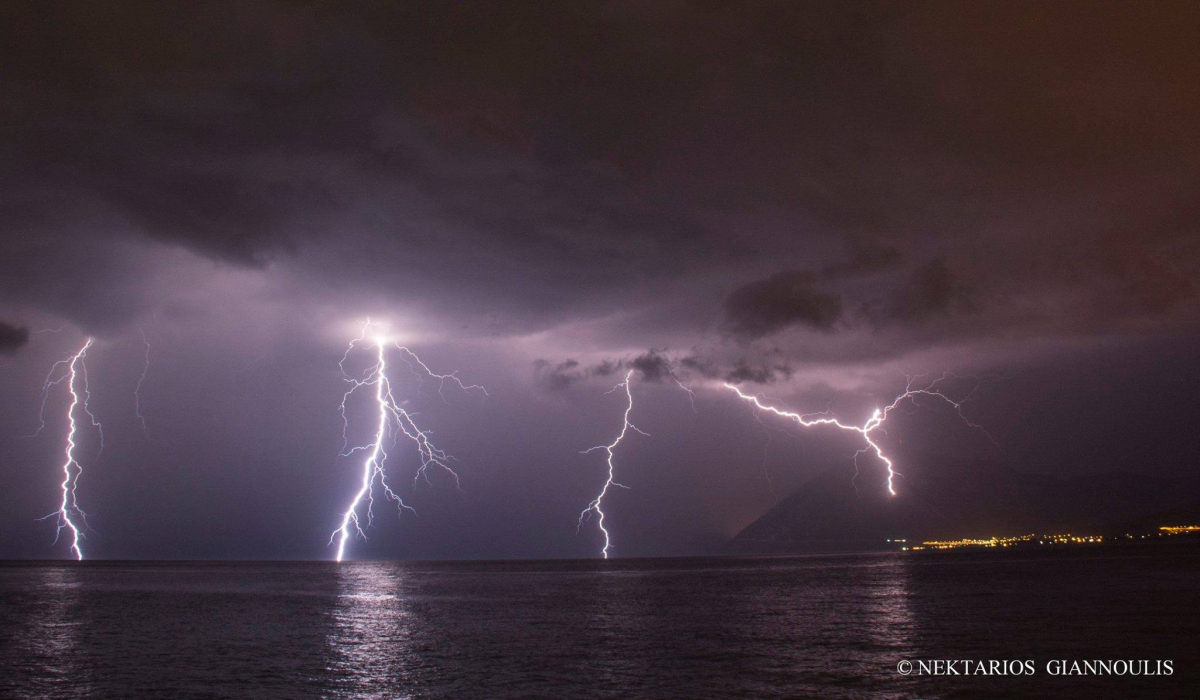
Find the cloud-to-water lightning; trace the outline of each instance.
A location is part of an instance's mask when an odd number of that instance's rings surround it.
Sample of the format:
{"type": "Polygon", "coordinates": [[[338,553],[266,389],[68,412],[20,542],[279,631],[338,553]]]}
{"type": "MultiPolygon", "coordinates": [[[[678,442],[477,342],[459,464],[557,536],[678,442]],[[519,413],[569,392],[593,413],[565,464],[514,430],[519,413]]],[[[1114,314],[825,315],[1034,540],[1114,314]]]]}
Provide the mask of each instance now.
{"type": "Polygon", "coordinates": [[[868,420],[861,426],[844,423],[824,413],[802,414],[777,408],[763,403],[757,395],[746,394],[733,384],[725,383],[725,387],[734,392],[741,398],[753,404],[756,408],[791,420],[805,427],[820,425],[832,425],[842,430],[853,431],[862,435],[867,445],[854,454],[855,464],[862,453],[870,451],[887,467],[887,489],[890,495],[895,496],[894,478],[897,474],[892,460],[885,455],[881,447],[872,437],[872,433],[880,428],[887,418],[890,412],[906,399],[913,401],[919,396],[932,396],[944,401],[953,407],[968,425],[982,431],[982,427],[968,420],[962,413],[961,401],[955,401],[936,388],[941,378],[920,389],[913,389],[913,380],[909,379],[904,392],[897,396],[889,405],[882,409],[876,409],[868,420]]]}
{"type": "Polygon", "coordinates": [[[616,385],[608,394],[622,388],[626,396],[626,407],[623,414],[623,423],[620,431],[611,443],[595,446],[583,451],[585,454],[602,449],[606,455],[607,477],[599,493],[580,514],[576,532],[581,528],[584,521],[591,513],[595,513],[599,529],[604,537],[603,558],[607,559],[611,543],[609,533],[604,524],[605,515],[602,509],[603,500],[611,487],[628,488],[615,481],[614,451],[624,439],[630,430],[646,435],[629,420],[633,407],[633,402],[630,384],[634,370],[630,370],[626,373],[624,381],[616,385]]]}
{"type": "Polygon", "coordinates": [[[340,408],[343,424],[343,457],[365,451],[359,487],[341,519],[340,526],[331,534],[330,543],[337,541],[337,562],[344,559],[347,541],[353,533],[366,538],[359,511],[365,506],[366,526],[371,524],[376,481],[386,497],[394,501],[400,511],[414,511],[389,484],[385,470],[388,453],[385,444],[390,433],[393,446],[402,434],[416,446],[421,462],[413,481],[424,479],[429,482],[428,469],[432,466],[438,467],[450,475],[458,486],[459,476],[447,463],[453,459],[429,440],[430,431],[418,427],[412,414],[403,408],[395,397],[388,373],[387,355],[391,348],[403,353],[402,358],[414,373],[413,363],[442,384],[449,378],[464,390],[477,390],[487,394],[482,386],[463,384],[455,374],[440,375],[431,371],[412,350],[382,335],[367,336],[375,325],[368,319],[364,324],[361,334],[350,342],[339,364],[344,380],[351,385],[343,396],[340,408]],[[349,423],[346,413],[346,403],[355,392],[364,387],[373,388],[378,420],[371,442],[350,448],[347,434],[349,423]],[[352,375],[347,371],[346,364],[352,352],[359,347],[365,350],[374,350],[373,363],[362,374],[352,375]]]}
{"type": "MultiPolygon", "coordinates": [[[[79,506],[76,494],[76,488],[82,472],[82,466],[75,454],[78,425],[76,418],[76,411],[81,409],[100,434],[100,449],[103,449],[103,434],[101,425],[89,407],[90,391],[87,380],[86,355],[94,340],[89,337],[83,346],[70,358],[56,362],[52,367],[43,386],[42,408],[43,412],[50,388],[65,381],[71,400],[67,409],[68,431],[66,439],[65,455],[62,467],[61,500],[59,509],[43,519],[56,518],[57,523],[55,543],[66,529],[72,539],[70,550],[79,561],[83,559],[81,540],[86,529],[86,514],[79,506]],[[55,378],[61,368],[63,374],[55,378]]],[[[44,415],[39,414],[40,426],[38,432],[45,426],[44,415]]]]}

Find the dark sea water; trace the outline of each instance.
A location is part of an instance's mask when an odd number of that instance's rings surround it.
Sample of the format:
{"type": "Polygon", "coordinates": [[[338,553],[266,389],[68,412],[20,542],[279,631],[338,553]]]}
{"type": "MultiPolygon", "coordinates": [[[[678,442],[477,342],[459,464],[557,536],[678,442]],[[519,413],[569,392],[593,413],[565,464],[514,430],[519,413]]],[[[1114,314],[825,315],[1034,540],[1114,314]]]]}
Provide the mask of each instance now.
{"type": "Polygon", "coordinates": [[[373,563],[0,563],[0,697],[433,697],[466,698],[501,697],[1200,697],[1200,546],[1048,553],[888,554],[778,558],[671,559],[598,562],[373,563]],[[1034,677],[904,677],[895,670],[900,659],[1034,659],[1038,668],[1034,677]],[[1048,677],[1043,664],[1052,659],[1172,659],[1174,675],[1147,677],[1048,677]]]}

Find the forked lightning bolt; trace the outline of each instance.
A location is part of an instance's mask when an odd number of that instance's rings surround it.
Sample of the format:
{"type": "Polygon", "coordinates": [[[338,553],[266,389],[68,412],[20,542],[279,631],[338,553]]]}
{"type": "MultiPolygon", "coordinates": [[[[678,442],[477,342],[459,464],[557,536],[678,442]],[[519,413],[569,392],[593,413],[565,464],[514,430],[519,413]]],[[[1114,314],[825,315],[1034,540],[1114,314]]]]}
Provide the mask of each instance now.
{"type": "Polygon", "coordinates": [[[882,448],[872,437],[872,433],[881,428],[891,411],[906,399],[914,401],[917,396],[931,396],[941,399],[953,407],[968,425],[982,431],[982,427],[966,419],[962,412],[961,402],[956,402],[936,388],[941,379],[935,381],[921,389],[914,389],[910,378],[905,390],[883,409],[876,409],[868,420],[861,426],[843,423],[839,420],[824,413],[802,414],[777,408],[763,403],[758,396],[745,394],[737,386],[727,383],[723,385],[759,409],[790,419],[803,426],[832,425],[840,429],[857,432],[863,436],[867,446],[855,453],[855,463],[863,452],[872,451],[885,464],[887,472],[887,488],[890,495],[895,496],[894,479],[896,474],[893,461],[883,453],[882,448]]]}
{"type": "Polygon", "coordinates": [[[598,526],[604,537],[603,558],[607,559],[610,546],[610,535],[604,524],[605,515],[602,509],[603,500],[612,486],[627,488],[615,480],[614,451],[624,439],[630,430],[646,435],[629,420],[633,407],[633,400],[630,386],[633,370],[629,370],[626,375],[624,381],[616,385],[608,394],[623,388],[627,400],[622,428],[614,440],[610,444],[596,446],[583,451],[586,454],[600,449],[606,453],[607,477],[600,492],[580,514],[577,529],[577,533],[586,518],[594,512],[597,518],[598,526]]]}
{"type": "MultiPolygon", "coordinates": [[[[69,530],[72,541],[70,549],[78,561],[83,559],[81,544],[83,533],[81,526],[86,529],[86,515],[78,504],[75,490],[83,468],[75,455],[78,427],[76,419],[76,410],[80,408],[100,434],[100,449],[103,450],[103,432],[99,422],[89,408],[90,392],[87,379],[86,354],[94,341],[89,337],[82,348],[68,359],[59,361],[54,364],[43,385],[42,407],[44,411],[50,388],[65,381],[71,400],[67,410],[68,429],[63,467],[62,495],[59,510],[44,517],[57,519],[55,543],[65,530],[69,530]],[[63,374],[55,378],[56,373],[63,368],[63,374]],[[77,389],[77,378],[82,387],[77,389]]],[[[45,427],[44,414],[39,414],[39,432],[45,427]]]]}
{"type": "Polygon", "coordinates": [[[402,359],[415,374],[413,362],[441,385],[449,379],[465,390],[477,390],[487,393],[482,386],[463,384],[455,374],[440,375],[431,371],[413,351],[382,336],[367,337],[374,324],[368,318],[360,335],[350,342],[339,364],[343,377],[351,386],[344,394],[340,409],[343,422],[343,457],[365,451],[359,488],[342,516],[340,527],[331,534],[330,543],[337,539],[337,561],[343,561],[347,542],[353,533],[365,538],[360,512],[365,505],[366,526],[371,524],[376,481],[386,497],[394,501],[400,511],[413,510],[390,485],[386,477],[385,466],[388,455],[385,443],[390,434],[394,446],[401,433],[416,445],[421,463],[414,478],[429,481],[428,467],[439,467],[459,482],[458,474],[447,464],[453,459],[429,440],[430,431],[419,429],[412,414],[404,409],[395,397],[388,374],[387,354],[390,348],[403,352],[402,359]],[[373,438],[368,444],[350,447],[347,435],[349,423],[346,413],[346,403],[355,392],[364,387],[373,388],[378,420],[373,438]],[[364,349],[374,349],[374,362],[363,374],[353,375],[347,372],[346,365],[351,353],[360,346],[364,349]]]}

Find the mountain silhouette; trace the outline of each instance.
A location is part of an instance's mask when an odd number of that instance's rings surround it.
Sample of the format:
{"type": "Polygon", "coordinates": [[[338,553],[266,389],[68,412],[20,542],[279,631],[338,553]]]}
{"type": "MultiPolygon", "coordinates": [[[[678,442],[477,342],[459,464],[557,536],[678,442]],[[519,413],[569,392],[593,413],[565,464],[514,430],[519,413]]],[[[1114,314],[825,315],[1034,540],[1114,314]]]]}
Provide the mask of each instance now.
{"type": "Polygon", "coordinates": [[[1200,513],[1195,504],[1200,502],[1195,484],[1175,479],[1143,477],[1129,472],[1114,472],[1085,476],[1063,477],[1014,471],[986,459],[948,469],[928,469],[896,480],[897,496],[888,495],[885,479],[877,473],[854,475],[841,466],[830,469],[804,485],[736,535],[728,546],[736,552],[876,550],[892,539],[923,540],[1061,532],[1105,534],[1123,532],[1134,524],[1141,528],[1158,527],[1158,519],[1200,513]]]}

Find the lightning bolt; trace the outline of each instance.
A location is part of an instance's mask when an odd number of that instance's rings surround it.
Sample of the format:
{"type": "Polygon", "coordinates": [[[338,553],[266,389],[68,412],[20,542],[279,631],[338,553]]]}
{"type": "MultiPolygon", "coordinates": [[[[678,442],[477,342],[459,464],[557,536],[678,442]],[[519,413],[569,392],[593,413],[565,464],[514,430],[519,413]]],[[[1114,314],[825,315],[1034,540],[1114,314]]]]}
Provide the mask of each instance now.
{"type": "Polygon", "coordinates": [[[330,544],[337,540],[337,562],[343,561],[347,542],[353,533],[366,538],[360,513],[365,501],[366,527],[370,526],[373,517],[374,487],[378,483],[386,498],[395,502],[399,511],[415,512],[390,485],[386,477],[385,466],[388,454],[385,444],[390,434],[393,447],[402,434],[415,445],[421,461],[413,482],[423,479],[429,484],[428,468],[437,467],[449,474],[459,486],[459,476],[448,464],[453,458],[430,442],[430,431],[417,427],[413,414],[404,409],[396,399],[388,375],[387,353],[390,348],[403,352],[402,359],[416,375],[414,363],[431,377],[439,381],[439,393],[448,379],[465,391],[476,390],[487,393],[482,386],[465,384],[453,373],[444,375],[436,374],[410,349],[379,335],[368,338],[367,334],[374,325],[368,318],[359,336],[351,341],[339,364],[343,379],[352,386],[344,393],[340,408],[343,425],[343,447],[341,455],[346,457],[365,451],[359,488],[342,516],[340,526],[331,535],[330,544]],[[347,435],[349,421],[346,412],[346,403],[354,393],[364,387],[372,387],[379,420],[373,438],[368,444],[350,447],[347,435]],[[345,367],[350,355],[358,347],[374,350],[374,363],[361,374],[351,375],[345,367]]]}
{"type": "Polygon", "coordinates": [[[670,376],[677,386],[682,390],[688,394],[690,406],[694,414],[696,413],[695,396],[695,392],[689,387],[685,385],[672,373],[670,376]]]}
{"type": "Polygon", "coordinates": [[[100,438],[100,450],[103,450],[103,433],[101,425],[89,408],[90,392],[87,380],[86,355],[93,342],[93,338],[88,338],[82,348],[68,359],[55,362],[43,386],[42,413],[39,413],[40,426],[38,432],[45,426],[44,409],[50,388],[65,381],[71,400],[67,412],[69,427],[66,440],[65,459],[63,466],[62,497],[59,510],[42,519],[55,517],[57,521],[55,543],[66,529],[70,531],[72,540],[70,549],[78,561],[83,559],[80,541],[83,535],[79,525],[72,518],[73,513],[86,529],[86,513],[79,507],[76,496],[76,488],[82,472],[82,466],[75,456],[77,430],[76,411],[80,408],[98,430],[100,438]],[[63,374],[56,379],[55,375],[61,368],[63,374]],[[77,389],[77,380],[82,385],[77,389]]]}
{"type": "Polygon", "coordinates": [[[633,370],[628,370],[624,380],[606,393],[613,393],[620,389],[624,391],[627,402],[623,417],[623,425],[615,439],[609,444],[595,446],[583,451],[583,455],[600,449],[606,453],[607,477],[599,493],[580,514],[576,532],[581,528],[584,521],[594,512],[597,518],[598,526],[604,537],[603,558],[607,559],[611,543],[610,534],[604,524],[605,515],[602,509],[603,500],[611,487],[629,488],[615,481],[614,451],[631,430],[647,436],[629,420],[633,407],[633,400],[630,386],[633,370]]]}
{"type": "Polygon", "coordinates": [[[148,438],[148,434],[146,420],[141,411],[141,400],[140,393],[142,386],[146,380],[150,365],[150,357],[151,347],[144,330],[140,330],[141,337],[145,348],[144,357],[143,370],[137,383],[134,390],[135,406],[135,415],[140,422],[143,434],[148,438]]]}
{"type": "MultiPolygon", "coordinates": [[[[27,438],[37,437],[46,428],[45,411],[51,389],[69,378],[69,389],[74,396],[74,383],[77,373],[82,377],[84,400],[81,407],[99,433],[99,447],[96,455],[97,459],[103,452],[105,445],[103,426],[91,411],[89,406],[90,392],[86,362],[86,351],[94,341],[89,337],[79,352],[66,359],[54,363],[44,380],[38,414],[38,428],[32,433],[22,437],[27,438]],[[55,378],[61,368],[64,373],[55,378]]],[[[56,332],[62,328],[49,331],[56,332]]]]}
{"type": "Polygon", "coordinates": [[[56,328],[45,328],[32,331],[30,335],[37,335],[45,333],[58,333],[66,328],[66,323],[56,328]]]}
{"type": "Polygon", "coordinates": [[[877,408],[862,426],[847,424],[827,415],[827,413],[801,414],[781,409],[762,403],[758,395],[748,395],[732,384],[724,383],[724,387],[734,392],[742,399],[752,403],[756,408],[794,421],[802,426],[831,425],[843,430],[856,432],[862,435],[867,445],[855,453],[854,457],[856,466],[858,457],[865,452],[873,452],[879,460],[883,462],[887,471],[887,490],[890,495],[895,496],[894,478],[897,474],[892,460],[885,455],[881,447],[871,436],[874,431],[879,430],[891,412],[906,400],[916,403],[916,398],[920,396],[936,397],[948,403],[969,426],[987,434],[983,428],[966,418],[962,411],[962,401],[955,401],[935,387],[948,375],[944,375],[923,388],[913,389],[914,378],[909,378],[904,392],[897,396],[889,405],[882,409],[877,408]]]}
{"type": "Polygon", "coordinates": [[[405,354],[400,358],[409,366],[410,371],[420,379],[424,378],[411,366],[415,362],[429,377],[439,380],[439,395],[445,401],[444,388],[445,382],[448,380],[456,384],[461,390],[466,391],[476,390],[482,392],[485,396],[489,395],[485,387],[478,385],[466,385],[457,375],[457,371],[449,374],[436,374],[408,347],[396,344],[395,348],[405,354]]]}

